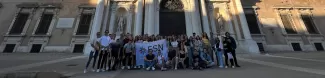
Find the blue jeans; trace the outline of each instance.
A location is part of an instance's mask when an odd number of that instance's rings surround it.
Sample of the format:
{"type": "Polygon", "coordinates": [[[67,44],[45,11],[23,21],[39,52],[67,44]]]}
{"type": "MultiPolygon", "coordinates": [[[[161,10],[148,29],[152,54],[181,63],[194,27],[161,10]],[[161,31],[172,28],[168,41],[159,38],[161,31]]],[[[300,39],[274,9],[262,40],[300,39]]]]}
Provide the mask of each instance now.
{"type": "Polygon", "coordinates": [[[223,56],[223,50],[219,51],[215,50],[217,51],[215,53],[218,59],[219,65],[220,67],[224,67],[223,56]]]}
{"type": "Polygon", "coordinates": [[[145,66],[146,68],[150,67],[154,67],[156,63],[154,62],[156,61],[145,61],[145,66]]]}
{"type": "Polygon", "coordinates": [[[188,53],[189,63],[188,61],[189,64],[187,65],[192,66],[193,62],[192,64],[193,60],[193,57],[192,59],[193,53],[193,48],[191,46],[187,46],[188,53]]]}
{"type": "Polygon", "coordinates": [[[86,69],[87,69],[92,59],[94,58],[92,68],[95,68],[95,66],[98,54],[98,51],[94,52],[95,51],[91,51],[89,55],[89,58],[86,64],[86,69]]]}

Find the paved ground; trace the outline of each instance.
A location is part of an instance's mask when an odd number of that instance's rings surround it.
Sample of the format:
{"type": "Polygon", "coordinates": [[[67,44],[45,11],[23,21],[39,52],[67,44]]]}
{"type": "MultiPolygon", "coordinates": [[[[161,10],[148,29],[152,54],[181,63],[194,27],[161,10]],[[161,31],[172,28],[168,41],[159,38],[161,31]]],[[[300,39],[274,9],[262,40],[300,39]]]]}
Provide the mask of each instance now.
{"type": "Polygon", "coordinates": [[[183,70],[155,71],[133,70],[121,70],[114,72],[108,72],[96,73],[90,72],[83,75],[83,69],[85,65],[85,61],[87,58],[81,54],[75,54],[63,53],[55,54],[51,53],[33,54],[15,54],[0,54],[0,74],[11,72],[23,71],[24,72],[57,72],[61,73],[65,75],[71,76],[71,78],[123,78],[184,78],[246,78],[325,78],[325,52],[314,52],[310,53],[281,53],[261,55],[257,54],[238,54],[239,62],[242,67],[233,69],[232,68],[224,69],[217,68],[207,69],[202,71],[190,70],[183,70]]]}

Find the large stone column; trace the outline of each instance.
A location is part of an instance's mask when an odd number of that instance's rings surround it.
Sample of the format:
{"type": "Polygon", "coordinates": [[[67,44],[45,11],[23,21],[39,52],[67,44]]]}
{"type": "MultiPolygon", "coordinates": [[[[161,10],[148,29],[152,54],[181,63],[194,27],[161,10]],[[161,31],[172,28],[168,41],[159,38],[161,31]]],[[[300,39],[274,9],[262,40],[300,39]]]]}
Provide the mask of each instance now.
{"type": "Polygon", "coordinates": [[[155,16],[154,14],[155,18],[154,17],[155,21],[155,24],[154,22],[155,26],[154,29],[156,30],[154,31],[156,36],[157,35],[158,35],[160,31],[159,28],[159,18],[160,12],[159,14],[160,10],[159,12],[160,5],[159,5],[161,1],[162,0],[154,0],[155,2],[154,1],[154,6],[155,16]]]}
{"type": "Polygon", "coordinates": [[[136,21],[133,34],[136,35],[141,35],[142,29],[142,25],[143,15],[142,17],[143,13],[143,0],[138,0],[138,2],[136,6],[136,13],[135,11],[136,17],[136,21]]]}
{"type": "Polygon", "coordinates": [[[190,0],[186,0],[188,1],[183,1],[184,7],[185,5],[184,11],[185,15],[186,27],[186,35],[191,36],[194,31],[193,32],[194,26],[193,28],[194,23],[192,22],[193,18],[192,20],[192,15],[194,11],[193,9],[193,5],[192,5],[190,0]]]}
{"type": "Polygon", "coordinates": [[[210,38],[210,33],[209,35],[210,31],[208,19],[208,16],[206,7],[205,0],[200,0],[201,2],[200,1],[201,4],[200,9],[201,7],[201,12],[202,20],[204,21],[202,21],[204,32],[206,32],[210,38]]]}
{"type": "Polygon", "coordinates": [[[90,40],[91,41],[96,38],[96,34],[99,30],[100,31],[101,26],[103,17],[103,14],[105,2],[104,0],[98,0],[97,4],[96,9],[94,20],[94,22],[92,26],[90,34],[90,38],[88,42],[87,42],[85,47],[84,52],[85,55],[89,55],[90,51],[93,49],[90,44],[90,40]]]}
{"type": "Polygon", "coordinates": [[[193,26],[191,26],[195,24],[192,22],[192,13],[194,12],[193,7],[193,5],[192,5],[190,0],[186,0],[188,1],[182,1],[185,7],[184,9],[186,24],[186,35],[191,36],[194,31],[193,30],[193,26]]]}
{"type": "Polygon", "coordinates": [[[132,26],[131,28],[132,23],[133,19],[132,21],[133,13],[134,5],[131,5],[129,10],[128,13],[127,18],[127,22],[126,33],[130,33],[133,31],[131,30],[132,26]]]}
{"type": "Polygon", "coordinates": [[[154,20],[155,16],[154,17],[155,13],[154,2],[157,0],[149,0],[148,4],[149,2],[149,15],[148,13],[149,16],[147,21],[148,23],[148,35],[153,35],[154,34],[155,26],[154,28],[155,18],[154,20]]]}
{"type": "Polygon", "coordinates": [[[146,0],[146,5],[145,3],[146,7],[145,5],[146,10],[145,21],[145,34],[152,35],[156,33],[154,33],[155,29],[154,24],[155,22],[155,18],[154,20],[155,16],[154,17],[155,13],[154,10],[155,12],[154,4],[155,0],[146,0]]]}
{"type": "Polygon", "coordinates": [[[241,45],[244,49],[245,50],[248,52],[253,53],[259,53],[258,47],[256,43],[252,38],[249,30],[247,22],[243,9],[242,5],[240,0],[231,0],[234,1],[234,4],[237,11],[238,17],[239,15],[238,19],[240,20],[240,24],[242,29],[242,32],[244,36],[244,40],[241,45]]]}
{"type": "Polygon", "coordinates": [[[111,8],[112,9],[111,12],[112,10],[110,17],[111,17],[110,20],[109,29],[109,33],[116,33],[114,32],[115,28],[116,15],[116,11],[117,7],[116,9],[116,4],[114,3],[111,8]]]}
{"type": "Polygon", "coordinates": [[[151,2],[150,4],[151,0],[145,0],[145,13],[144,17],[145,15],[144,21],[145,25],[144,23],[144,34],[148,34],[149,30],[148,27],[149,29],[149,22],[148,22],[150,17],[149,14],[149,8],[151,4],[151,2]]]}
{"type": "Polygon", "coordinates": [[[202,28],[201,30],[202,26],[201,28],[200,14],[199,11],[200,13],[199,8],[199,1],[197,0],[191,0],[191,6],[192,4],[191,10],[192,8],[191,17],[192,15],[192,20],[193,26],[192,24],[193,28],[193,34],[194,32],[198,34],[202,32],[202,28]]]}
{"type": "Polygon", "coordinates": [[[106,3],[105,15],[103,19],[104,19],[104,20],[103,24],[104,22],[102,29],[101,28],[101,33],[104,34],[104,31],[107,30],[108,25],[109,21],[108,22],[109,18],[109,13],[110,15],[109,11],[110,13],[110,0],[107,0],[106,3]]]}
{"type": "MultiPolygon", "coordinates": [[[[216,21],[215,23],[216,19],[215,20],[216,15],[214,14],[216,14],[214,10],[215,10],[213,4],[211,4],[213,3],[209,4],[209,9],[208,7],[210,18],[209,16],[210,20],[211,30],[213,31],[210,31],[214,33],[215,35],[217,31],[216,30],[216,21]]],[[[207,32],[208,34],[211,32],[207,32]]],[[[213,36],[212,35],[212,37],[213,37],[213,36]]]]}

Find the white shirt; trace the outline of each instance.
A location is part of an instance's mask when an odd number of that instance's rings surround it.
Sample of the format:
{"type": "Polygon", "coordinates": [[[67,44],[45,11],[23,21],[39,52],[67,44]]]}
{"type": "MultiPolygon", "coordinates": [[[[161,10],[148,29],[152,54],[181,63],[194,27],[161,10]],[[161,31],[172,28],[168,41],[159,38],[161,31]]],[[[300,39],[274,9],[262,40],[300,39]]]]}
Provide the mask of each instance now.
{"type": "MultiPolygon", "coordinates": [[[[100,38],[95,38],[97,39],[93,39],[91,42],[92,45],[98,46],[97,43],[98,42],[100,41],[100,38]]],[[[92,51],[96,51],[94,47],[92,51]]]]}
{"type": "Polygon", "coordinates": [[[159,55],[157,56],[158,60],[158,64],[162,64],[163,63],[163,59],[164,59],[163,55],[159,55]]]}
{"type": "Polygon", "coordinates": [[[105,46],[101,49],[104,50],[104,48],[108,47],[109,45],[112,41],[110,37],[108,36],[102,36],[100,39],[101,46],[105,46]]]}
{"type": "Polygon", "coordinates": [[[172,41],[174,42],[171,42],[172,47],[175,47],[173,48],[178,47],[178,42],[176,41],[172,41]]]}

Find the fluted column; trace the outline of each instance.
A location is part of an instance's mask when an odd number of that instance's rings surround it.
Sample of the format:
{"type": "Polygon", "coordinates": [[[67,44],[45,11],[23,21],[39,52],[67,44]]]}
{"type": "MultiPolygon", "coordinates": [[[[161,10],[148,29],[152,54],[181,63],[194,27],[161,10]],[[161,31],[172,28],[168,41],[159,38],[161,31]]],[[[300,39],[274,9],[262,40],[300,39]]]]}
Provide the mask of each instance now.
{"type": "Polygon", "coordinates": [[[200,13],[199,8],[199,1],[197,0],[191,0],[192,7],[192,11],[194,12],[191,12],[192,16],[191,14],[192,18],[192,20],[193,26],[192,24],[193,28],[193,34],[194,32],[198,34],[202,32],[202,28],[201,30],[202,26],[201,28],[200,14],[199,11],[200,13]]]}
{"type": "Polygon", "coordinates": [[[100,32],[100,29],[102,22],[104,8],[105,6],[104,7],[105,3],[105,0],[98,0],[97,4],[96,9],[94,20],[94,22],[92,26],[90,34],[90,38],[88,42],[86,44],[86,48],[85,46],[84,53],[85,55],[89,55],[89,54],[92,49],[91,44],[90,46],[90,41],[94,41],[92,40],[96,38],[96,34],[99,30],[100,32]]]}
{"type": "Polygon", "coordinates": [[[239,17],[240,23],[241,24],[245,39],[252,39],[248,26],[245,14],[244,13],[242,5],[240,0],[235,0],[235,5],[237,9],[237,12],[239,13],[237,13],[239,17]]]}
{"type": "Polygon", "coordinates": [[[147,15],[146,19],[145,23],[146,22],[145,28],[147,32],[146,33],[146,34],[151,35],[155,34],[154,33],[154,29],[155,31],[154,26],[155,18],[154,20],[155,15],[154,17],[155,13],[154,15],[155,11],[154,13],[155,9],[154,11],[155,7],[154,9],[154,0],[148,0],[148,2],[146,2],[146,3],[148,7],[148,12],[145,14],[147,15]]]}
{"type": "Polygon", "coordinates": [[[111,12],[112,10],[110,18],[111,17],[110,19],[109,28],[109,33],[115,33],[114,30],[115,24],[116,18],[115,20],[116,16],[116,3],[114,3],[111,8],[112,9],[111,12]]]}
{"type": "MultiPolygon", "coordinates": [[[[217,16],[214,15],[215,13],[213,4],[211,3],[212,4],[207,4],[209,5],[208,9],[210,17],[210,22],[212,32],[211,30],[212,33],[213,31],[214,35],[217,31],[216,30],[216,24],[215,20],[216,22],[215,17],[217,16]]],[[[206,32],[209,33],[211,32],[206,32]]]]}
{"type": "Polygon", "coordinates": [[[142,17],[143,13],[143,0],[138,0],[138,2],[136,8],[136,13],[135,11],[136,17],[136,21],[133,34],[136,35],[141,35],[142,29],[142,25],[143,15],[142,17]]]}
{"type": "MultiPolygon", "coordinates": [[[[200,1],[201,4],[200,9],[201,7],[201,11],[202,21],[203,19],[202,23],[204,31],[204,32],[209,33],[210,33],[210,31],[208,19],[207,11],[206,7],[205,0],[200,0],[201,2],[200,1]]],[[[207,35],[210,37],[210,34],[207,35]]]]}
{"type": "Polygon", "coordinates": [[[245,52],[254,53],[259,53],[259,49],[256,43],[257,42],[253,40],[250,33],[247,22],[243,9],[242,4],[241,6],[241,1],[239,0],[231,0],[235,2],[232,4],[236,7],[234,7],[237,11],[237,13],[238,17],[236,18],[240,19],[236,21],[239,21],[240,25],[238,26],[241,26],[243,35],[244,35],[244,40],[242,41],[238,41],[240,42],[239,47],[240,48],[245,52]]]}
{"type": "Polygon", "coordinates": [[[126,33],[130,33],[133,31],[131,30],[132,26],[131,28],[132,22],[134,20],[132,20],[134,8],[134,5],[131,5],[129,11],[128,10],[127,22],[126,33]]]}
{"type": "Polygon", "coordinates": [[[107,4],[106,5],[105,14],[104,18],[105,16],[104,20],[103,24],[104,22],[102,29],[101,30],[103,35],[104,33],[104,31],[107,30],[108,25],[109,21],[107,20],[109,20],[110,8],[110,0],[107,0],[106,2],[107,4]]]}

